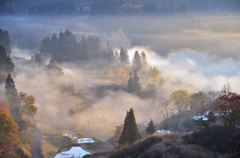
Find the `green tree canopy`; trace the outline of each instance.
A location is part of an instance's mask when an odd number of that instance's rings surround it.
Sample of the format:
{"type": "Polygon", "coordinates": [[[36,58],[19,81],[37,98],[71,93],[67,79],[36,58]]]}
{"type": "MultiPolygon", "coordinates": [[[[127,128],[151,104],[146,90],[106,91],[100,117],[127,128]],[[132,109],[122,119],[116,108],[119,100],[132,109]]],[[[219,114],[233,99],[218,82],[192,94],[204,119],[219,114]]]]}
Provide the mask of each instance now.
{"type": "Polygon", "coordinates": [[[152,118],[149,123],[147,129],[146,127],[146,132],[150,134],[152,134],[156,132],[155,126],[152,120],[152,118]]]}
{"type": "Polygon", "coordinates": [[[11,74],[9,74],[5,82],[5,95],[7,96],[11,96],[16,97],[18,94],[16,87],[15,89],[15,84],[11,76],[11,74]]]}
{"type": "Polygon", "coordinates": [[[131,111],[127,111],[123,127],[123,130],[119,140],[119,145],[131,145],[137,140],[141,138],[141,136],[140,136],[136,122],[135,116],[134,115],[134,111],[132,107],[130,110],[131,111]]]}

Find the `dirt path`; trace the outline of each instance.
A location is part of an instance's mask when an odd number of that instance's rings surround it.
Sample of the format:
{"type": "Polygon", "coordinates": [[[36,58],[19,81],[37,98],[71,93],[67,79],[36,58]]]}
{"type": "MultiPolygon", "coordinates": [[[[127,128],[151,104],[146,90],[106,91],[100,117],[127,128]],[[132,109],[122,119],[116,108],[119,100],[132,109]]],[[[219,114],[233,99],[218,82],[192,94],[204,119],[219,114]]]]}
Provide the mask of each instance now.
{"type": "Polygon", "coordinates": [[[33,141],[33,147],[32,145],[33,149],[32,154],[33,158],[42,158],[41,154],[40,153],[40,148],[42,135],[40,130],[36,128],[34,128],[33,131],[34,140],[33,141]]]}

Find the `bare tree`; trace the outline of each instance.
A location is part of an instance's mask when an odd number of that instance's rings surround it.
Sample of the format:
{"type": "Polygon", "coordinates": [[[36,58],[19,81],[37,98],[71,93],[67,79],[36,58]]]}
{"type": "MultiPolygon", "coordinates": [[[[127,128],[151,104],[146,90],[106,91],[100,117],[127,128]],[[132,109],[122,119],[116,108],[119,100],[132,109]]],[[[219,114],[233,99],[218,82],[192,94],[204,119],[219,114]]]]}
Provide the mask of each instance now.
{"type": "Polygon", "coordinates": [[[166,130],[170,129],[168,127],[168,121],[171,116],[172,112],[173,114],[173,109],[171,109],[170,105],[169,100],[164,100],[166,101],[162,102],[160,106],[161,106],[160,110],[159,111],[161,115],[164,119],[165,120],[166,120],[165,124],[163,126],[165,127],[162,127],[166,130]]]}
{"type": "Polygon", "coordinates": [[[220,94],[220,91],[213,90],[209,90],[211,91],[206,92],[206,94],[209,98],[209,103],[208,101],[207,105],[209,109],[213,108],[215,101],[219,98],[220,94]]]}

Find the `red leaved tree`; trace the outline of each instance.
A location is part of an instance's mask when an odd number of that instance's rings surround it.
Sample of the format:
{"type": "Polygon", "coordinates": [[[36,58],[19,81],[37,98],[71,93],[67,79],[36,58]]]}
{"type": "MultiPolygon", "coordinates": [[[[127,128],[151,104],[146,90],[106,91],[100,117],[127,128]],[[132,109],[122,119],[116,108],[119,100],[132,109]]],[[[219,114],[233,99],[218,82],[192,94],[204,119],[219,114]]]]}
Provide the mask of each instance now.
{"type": "Polygon", "coordinates": [[[240,95],[236,93],[229,92],[225,93],[225,91],[219,98],[216,102],[213,110],[218,112],[218,113],[223,120],[224,122],[224,126],[227,128],[231,128],[231,129],[235,127],[238,116],[240,116],[240,95]]]}
{"type": "Polygon", "coordinates": [[[117,144],[119,140],[122,132],[122,127],[120,126],[116,126],[116,128],[114,132],[114,140],[117,144]]]}
{"type": "Polygon", "coordinates": [[[28,95],[24,92],[21,91],[19,94],[19,96],[21,103],[21,107],[22,105],[21,111],[23,115],[22,116],[25,121],[25,122],[29,124],[29,126],[34,126],[34,118],[36,114],[38,108],[35,105],[35,98],[33,96],[29,95],[28,95]]]}

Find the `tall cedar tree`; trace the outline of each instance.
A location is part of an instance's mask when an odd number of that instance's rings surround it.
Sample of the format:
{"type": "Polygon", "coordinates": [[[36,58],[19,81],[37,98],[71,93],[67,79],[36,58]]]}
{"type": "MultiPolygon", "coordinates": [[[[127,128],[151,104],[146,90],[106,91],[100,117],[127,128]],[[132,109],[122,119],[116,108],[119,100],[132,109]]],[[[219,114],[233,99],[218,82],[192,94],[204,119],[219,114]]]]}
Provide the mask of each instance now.
{"type": "Polygon", "coordinates": [[[132,66],[132,70],[135,72],[136,72],[141,69],[142,65],[140,56],[137,50],[134,55],[132,66]]]}
{"type": "Polygon", "coordinates": [[[147,58],[146,60],[146,55],[143,51],[141,54],[141,62],[143,67],[147,65],[148,65],[147,58]]]}
{"type": "Polygon", "coordinates": [[[134,110],[131,108],[129,112],[127,111],[123,127],[123,130],[119,140],[119,145],[125,145],[127,144],[128,146],[133,144],[136,141],[141,138],[140,134],[139,133],[135,118],[134,114],[134,110]]]}
{"type": "Polygon", "coordinates": [[[18,93],[16,87],[15,89],[15,84],[11,76],[11,74],[9,74],[5,82],[5,95],[8,96],[17,97],[18,93]]]}
{"type": "Polygon", "coordinates": [[[152,120],[150,120],[150,121],[147,128],[146,127],[146,132],[150,134],[152,134],[156,132],[155,126],[152,120]]]}
{"type": "Polygon", "coordinates": [[[129,63],[129,58],[127,50],[123,48],[122,47],[120,51],[120,55],[119,59],[121,63],[129,65],[130,61],[129,63]]]}
{"type": "Polygon", "coordinates": [[[130,75],[128,82],[128,87],[127,85],[128,91],[128,92],[133,93],[139,94],[141,90],[141,86],[139,80],[139,78],[136,72],[134,75],[134,77],[133,77],[130,75]]]}
{"type": "Polygon", "coordinates": [[[15,70],[14,69],[15,66],[9,54],[7,54],[7,52],[4,46],[0,45],[0,68],[5,70],[6,72],[11,73],[15,70]]]}

